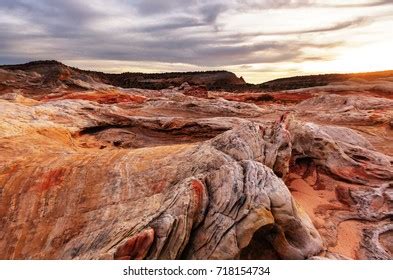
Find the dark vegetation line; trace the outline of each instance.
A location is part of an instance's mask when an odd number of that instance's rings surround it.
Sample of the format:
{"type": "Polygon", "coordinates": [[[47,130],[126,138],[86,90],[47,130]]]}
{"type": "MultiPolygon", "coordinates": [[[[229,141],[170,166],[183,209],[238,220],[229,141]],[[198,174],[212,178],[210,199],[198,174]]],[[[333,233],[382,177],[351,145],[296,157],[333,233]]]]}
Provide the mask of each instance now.
{"type": "MultiPolygon", "coordinates": [[[[328,85],[333,82],[340,82],[351,79],[356,79],[371,80],[393,76],[393,71],[386,71],[362,73],[342,74],[327,74],[303,76],[298,76],[278,79],[259,84],[252,84],[246,83],[242,77],[237,77],[234,73],[224,70],[206,71],[186,72],[152,73],[128,72],[117,74],[105,73],[96,71],[84,70],[67,66],[55,60],[48,60],[44,61],[36,61],[15,65],[1,65],[0,69],[17,70],[31,71],[45,67],[60,68],[64,67],[78,74],[84,74],[98,81],[115,86],[126,88],[130,88],[153,89],[158,90],[167,88],[172,86],[177,87],[186,81],[191,85],[205,86],[209,90],[221,90],[233,92],[269,92],[305,88],[328,85]]],[[[53,69],[54,73],[57,70],[53,69]]]]}

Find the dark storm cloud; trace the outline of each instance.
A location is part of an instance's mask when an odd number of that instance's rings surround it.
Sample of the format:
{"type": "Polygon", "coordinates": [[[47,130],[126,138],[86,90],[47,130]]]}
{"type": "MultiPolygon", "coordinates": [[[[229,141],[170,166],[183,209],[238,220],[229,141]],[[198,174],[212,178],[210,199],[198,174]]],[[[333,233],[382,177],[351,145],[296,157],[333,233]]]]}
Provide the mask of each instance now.
{"type": "MultiPolygon", "coordinates": [[[[309,41],[299,42],[284,36],[289,35],[329,32],[356,27],[367,22],[366,18],[350,19],[323,27],[275,32],[246,32],[240,33],[236,30],[222,31],[219,27],[221,16],[230,11],[237,12],[241,9],[271,9],[292,8],[313,5],[314,1],[293,1],[279,0],[255,1],[193,0],[189,1],[179,0],[156,1],[152,0],[111,0],[107,1],[97,0],[88,1],[76,0],[0,0],[0,45],[1,49],[0,64],[36,59],[47,59],[70,60],[74,59],[115,60],[185,63],[203,66],[213,66],[236,65],[254,63],[274,63],[288,60],[297,61],[312,58],[304,54],[306,50],[312,48],[322,50],[327,50],[337,47],[340,43],[313,44],[309,41]],[[279,42],[264,41],[257,43],[252,40],[264,35],[284,35],[279,42]]],[[[392,1],[378,1],[381,4],[392,1]]]]}

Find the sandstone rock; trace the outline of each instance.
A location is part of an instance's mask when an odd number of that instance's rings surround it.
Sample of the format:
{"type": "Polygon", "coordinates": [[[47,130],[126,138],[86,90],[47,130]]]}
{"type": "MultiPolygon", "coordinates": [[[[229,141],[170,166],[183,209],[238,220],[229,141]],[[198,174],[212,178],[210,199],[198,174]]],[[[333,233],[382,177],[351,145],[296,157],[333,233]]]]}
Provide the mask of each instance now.
{"type": "Polygon", "coordinates": [[[179,88],[179,90],[187,90],[191,89],[191,85],[190,87],[189,83],[185,82],[181,84],[179,88]]]}
{"type": "Polygon", "coordinates": [[[200,98],[208,98],[208,92],[206,87],[200,86],[195,86],[183,91],[185,92],[182,93],[189,96],[192,96],[200,98]]]}
{"type": "MultiPolygon", "coordinates": [[[[353,244],[357,258],[368,259],[392,259],[391,253],[387,253],[389,246],[383,245],[380,240],[382,235],[391,236],[391,224],[387,220],[392,213],[392,200],[389,194],[389,187],[393,179],[393,158],[375,151],[371,144],[358,134],[346,128],[335,128],[328,126],[319,126],[315,124],[292,121],[289,126],[293,145],[292,156],[294,161],[307,158],[315,164],[319,173],[329,174],[330,178],[330,184],[339,181],[348,183],[348,185],[332,185],[336,200],[344,205],[333,204],[331,199],[328,204],[319,206],[315,214],[325,220],[329,219],[330,223],[318,227],[325,240],[331,240],[326,244],[333,249],[337,246],[340,241],[339,225],[348,221],[359,221],[360,234],[359,243],[353,244]],[[339,211],[338,214],[331,211],[339,211]]],[[[351,240],[356,240],[354,235],[351,240]]]]}
{"type": "MultiPolygon", "coordinates": [[[[291,91],[260,93],[196,92],[188,92],[175,88],[160,90],[126,89],[109,86],[99,73],[80,72],[53,62],[44,67],[39,63],[17,68],[0,68],[0,259],[334,259],[392,259],[393,159],[391,120],[393,116],[391,98],[381,88],[386,81],[355,82],[291,91]]],[[[221,78],[220,72],[212,78],[212,73],[193,76],[193,85],[221,78]]],[[[175,77],[163,75],[165,84],[175,77]]]]}
{"type": "Polygon", "coordinates": [[[323,127],[310,123],[299,123],[293,122],[290,129],[291,133],[295,160],[304,157],[309,157],[318,165],[331,174],[349,182],[364,184],[370,184],[385,181],[389,181],[393,180],[392,157],[387,156],[370,149],[370,144],[361,137],[349,129],[345,129],[349,139],[342,136],[341,133],[335,134],[335,132],[344,130],[340,128],[323,127]]]}
{"type": "Polygon", "coordinates": [[[285,185],[270,168],[280,175],[286,173],[289,148],[288,133],[281,122],[270,128],[263,129],[253,123],[246,123],[206,142],[195,145],[180,145],[132,150],[92,151],[70,150],[65,154],[60,152],[64,147],[52,147],[51,151],[36,151],[28,156],[19,154],[24,150],[17,147],[13,148],[13,157],[4,160],[1,167],[2,205],[12,205],[2,209],[2,258],[101,258],[106,255],[113,258],[196,259],[225,259],[238,258],[251,241],[256,231],[265,226],[272,225],[274,230],[267,232],[269,242],[280,257],[299,259],[317,254],[322,248],[322,242],[311,222],[298,208],[285,185]],[[33,205],[35,210],[25,217],[22,213],[33,205]],[[26,165],[23,169],[10,170],[11,166],[26,165]],[[20,240],[17,247],[8,247],[14,240],[20,240]],[[179,167],[169,166],[168,162],[177,162],[179,167]],[[25,163],[32,160],[36,163],[30,167],[25,163]],[[31,227],[37,228],[33,233],[31,227]]]}

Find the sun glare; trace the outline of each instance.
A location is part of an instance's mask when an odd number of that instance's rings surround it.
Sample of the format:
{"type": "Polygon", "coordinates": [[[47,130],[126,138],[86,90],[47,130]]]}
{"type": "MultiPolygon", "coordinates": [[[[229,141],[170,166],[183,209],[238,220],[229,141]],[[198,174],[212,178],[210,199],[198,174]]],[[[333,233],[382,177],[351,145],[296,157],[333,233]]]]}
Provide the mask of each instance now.
{"type": "Polygon", "coordinates": [[[300,67],[301,71],[305,73],[330,73],[335,72],[339,73],[364,72],[388,70],[392,68],[391,50],[393,49],[393,43],[376,43],[374,44],[370,44],[360,47],[352,47],[343,48],[340,53],[338,53],[335,59],[329,61],[313,62],[303,62],[300,67]]]}

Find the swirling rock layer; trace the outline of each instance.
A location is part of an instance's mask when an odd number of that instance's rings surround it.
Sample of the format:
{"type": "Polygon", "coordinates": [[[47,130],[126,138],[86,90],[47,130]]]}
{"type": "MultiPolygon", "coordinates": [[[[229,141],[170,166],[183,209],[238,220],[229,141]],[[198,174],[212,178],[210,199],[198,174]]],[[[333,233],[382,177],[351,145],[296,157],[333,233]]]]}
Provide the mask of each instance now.
{"type": "MultiPolygon", "coordinates": [[[[160,90],[121,89],[82,77],[87,85],[84,90],[53,82],[45,84],[45,94],[32,93],[26,84],[42,79],[39,72],[1,70],[2,86],[0,103],[0,259],[288,259],[327,258],[392,259],[393,168],[391,119],[393,103],[387,98],[332,93],[318,89],[313,92],[309,89],[298,102],[276,101],[292,92],[270,93],[269,98],[251,93],[237,96],[223,92],[203,92],[203,96],[181,88],[160,90]]],[[[303,95],[298,91],[293,96],[303,95]]]]}

